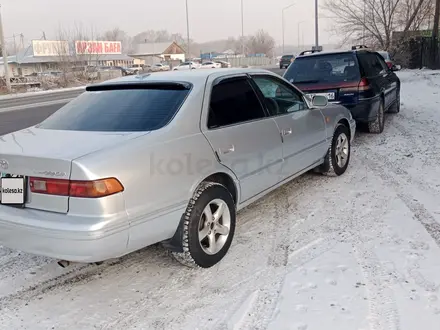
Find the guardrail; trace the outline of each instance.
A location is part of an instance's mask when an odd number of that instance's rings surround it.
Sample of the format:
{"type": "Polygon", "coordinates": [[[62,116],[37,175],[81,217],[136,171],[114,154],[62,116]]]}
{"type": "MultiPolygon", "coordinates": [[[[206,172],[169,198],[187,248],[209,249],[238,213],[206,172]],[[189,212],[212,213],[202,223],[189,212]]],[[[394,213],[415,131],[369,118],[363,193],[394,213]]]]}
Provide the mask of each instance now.
{"type": "Polygon", "coordinates": [[[0,98],[0,112],[12,111],[29,108],[61,103],[66,103],[73,99],[85,91],[85,87],[78,87],[80,88],[75,88],[63,90],[36,92],[11,95],[7,95],[0,98]]]}

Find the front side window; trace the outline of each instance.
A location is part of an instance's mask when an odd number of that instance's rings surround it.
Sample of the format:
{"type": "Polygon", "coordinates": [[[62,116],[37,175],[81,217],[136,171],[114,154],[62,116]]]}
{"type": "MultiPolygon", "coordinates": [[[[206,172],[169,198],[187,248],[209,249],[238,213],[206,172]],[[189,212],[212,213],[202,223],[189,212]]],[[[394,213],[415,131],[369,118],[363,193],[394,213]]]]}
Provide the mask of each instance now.
{"type": "Polygon", "coordinates": [[[246,77],[241,77],[237,78],[233,78],[221,81],[213,87],[211,95],[208,119],[208,127],[210,129],[242,123],[258,119],[264,118],[265,116],[264,110],[255,93],[251,85],[246,77]]]}
{"type": "Polygon", "coordinates": [[[101,90],[97,91],[86,91],[74,100],[64,106],[37,126],[37,128],[59,130],[90,131],[121,132],[142,131],[150,131],[159,129],[168,124],[180,108],[188,94],[190,90],[170,86],[166,88],[155,88],[149,89],[144,86],[143,88],[101,90]]]}
{"type": "Polygon", "coordinates": [[[268,76],[254,76],[253,79],[264,96],[265,104],[272,116],[281,115],[293,112],[307,109],[307,106],[301,94],[277,78],[268,76]]]}

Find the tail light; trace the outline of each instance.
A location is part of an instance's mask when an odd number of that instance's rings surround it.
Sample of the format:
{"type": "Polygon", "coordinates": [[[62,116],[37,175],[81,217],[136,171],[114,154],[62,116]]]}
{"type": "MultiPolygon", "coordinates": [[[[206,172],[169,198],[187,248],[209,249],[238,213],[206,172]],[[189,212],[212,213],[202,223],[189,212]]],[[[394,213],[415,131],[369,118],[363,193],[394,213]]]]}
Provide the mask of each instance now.
{"type": "Polygon", "coordinates": [[[365,91],[370,89],[370,86],[368,81],[366,78],[362,78],[359,83],[357,83],[346,85],[341,88],[340,89],[340,93],[360,92],[365,91]]]}
{"type": "Polygon", "coordinates": [[[124,191],[124,188],[117,178],[107,178],[98,180],[90,181],[65,180],[61,179],[53,179],[32,177],[29,179],[30,185],[30,189],[33,193],[53,195],[86,198],[97,198],[112,195],[124,191]]]}
{"type": "Polygon", "coordinates": [[[366,79],[368,78],[362,78],[358,86],[359,92],[364,91],[366,91],[370,89],[370,85],[368,80],[366,79]]]}

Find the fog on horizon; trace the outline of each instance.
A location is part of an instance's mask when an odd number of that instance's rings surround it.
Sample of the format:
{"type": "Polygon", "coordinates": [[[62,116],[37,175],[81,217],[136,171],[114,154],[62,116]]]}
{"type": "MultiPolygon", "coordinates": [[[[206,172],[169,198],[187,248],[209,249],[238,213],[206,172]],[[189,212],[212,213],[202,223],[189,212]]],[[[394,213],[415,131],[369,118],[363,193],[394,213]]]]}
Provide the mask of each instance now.
{"type": "MultiPolygon", "coordinates": [[[[60,25],[64,28],[72,28],[76,22],[84,27],[101,32],[117,27],[126,32],[131,36],[146,30],[160,30],[165,29],[172,33],[180,33],[186,37],[186,23],[185,0],[168,0],[165,5],[161,2],[138,0],[134,0],[124,3],[106,0],[81,0],[71,1],[49,0],[10,0],[2,2],[1,6],[6,42],[11,42],[13,35],[23,34],[25,43],[29,43],[33,39],[40,39],[44,31],[48,40],[55,39],[60,25]]],[[[285,11],[285,45],[294,45],[298,44],[298,23],[302,21],[301,26],[300,40],[304,37],[305,44],[314,44],[314,0],[243,0],[244,4],[244,34],[249,35],[260,29],[264,29],[274,37],[278,46],[282,44],[282,9],[294,3],[296,4],[285,11]]],[[[221,39],[225,39],[230,36],[237,37],[241,35],[241,0],[209,1],[213,3],[209,8],[204,0],[188,0],[190,31],[190,37],[196,42],[203,42],[221,39]]],[[[326,19],[320,17],[320,44],[336,42],[328,31],[328,25],[326,19]]]]}

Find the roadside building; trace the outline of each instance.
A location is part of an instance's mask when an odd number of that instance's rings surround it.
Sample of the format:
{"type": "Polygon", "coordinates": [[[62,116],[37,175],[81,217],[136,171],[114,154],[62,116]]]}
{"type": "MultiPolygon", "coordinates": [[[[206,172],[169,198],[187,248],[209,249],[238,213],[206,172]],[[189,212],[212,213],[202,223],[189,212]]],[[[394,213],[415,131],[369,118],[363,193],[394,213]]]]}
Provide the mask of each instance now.
{"type": "Polygon", "coordinates": [[[164,42],[162,43],[148,43],[138,44],[134,46],[134,50],[128,54],[131,57],[139,60],[143,60],[145,65],[152,65],[157,63],[166,62],[172,65],[179,64],[185,61],[185,50],[179,45],[175,42],[164,42]]]}
{"type": "MultiPolygon", "coordinates": [[[[72,44],[66,41],[33,40],[29,46],[21,50],[15,56],[8,56],[8,65],[11,77],[21,77],[43,72],[60,70],[60,68],[84,66],[130,66],[134,64],[134,58],[121,53],[121,42],[107,41],[76,41],[72,44]]],[[[5,69],[3,58],[0,58],[0,75],[4,77],[5,69]]]]}

